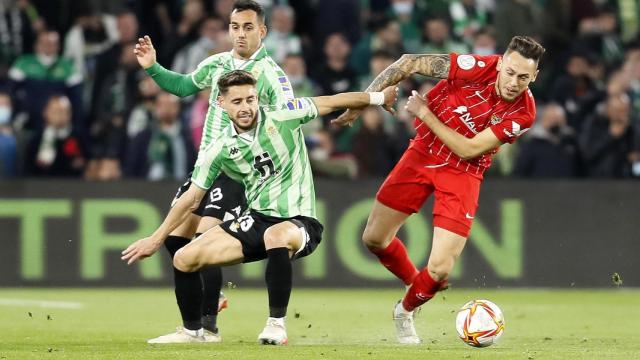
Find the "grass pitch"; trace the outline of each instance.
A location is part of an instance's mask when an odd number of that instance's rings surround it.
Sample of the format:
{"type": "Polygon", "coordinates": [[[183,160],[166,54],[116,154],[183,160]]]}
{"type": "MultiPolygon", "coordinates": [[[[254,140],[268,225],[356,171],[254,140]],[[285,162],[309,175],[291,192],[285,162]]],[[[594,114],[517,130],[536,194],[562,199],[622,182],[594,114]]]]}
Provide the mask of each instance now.
{"type": "Polygon", "coordinates": [[[0,289],[0,359],[288,359],[603,359],[640,359],[640,291],[623,289],[605,290],[528,290],[452,289],[439,294],[426,305],[417,319],[417,329],[424,342],[418,346],[399,346],[395,344],[391,310],[403,290],[344,290],[322,289],[294,289],[287,322],[290,345],[283,347],[266,347],[257,344],[256,339],[266,320],[266,292],[262,289],[226,289],[231,306],[221,314],[219,324],[224,342],[220,344],[148,345],[146,339],[170,332],[180,323],[172,289],[0,289]],[[457,337],[454,324],[456,310],[467,301],[479,298],[486,298],[498,304],[505,314],[506,330],[499,343],[488,348],[476,349],[462,343],[457,337]]]}

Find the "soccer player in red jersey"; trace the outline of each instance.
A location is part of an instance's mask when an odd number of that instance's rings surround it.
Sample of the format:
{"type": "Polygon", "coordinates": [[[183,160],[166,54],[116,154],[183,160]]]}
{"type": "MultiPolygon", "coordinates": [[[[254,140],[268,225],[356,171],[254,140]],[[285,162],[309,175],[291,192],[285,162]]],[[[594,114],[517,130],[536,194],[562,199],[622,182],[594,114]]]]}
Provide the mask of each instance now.
{"type": "MultiPolygon", "coordinates": [[[[466,242],[475,216],[483,173],[490,165],[492,156],[502,143],[512,143],[532,126],[535,118],[535,101],[528,87],[538,74],[538,63],[545,50],[539,43],[529,37],[517,36],[512,39],[504,55],[404,55],[386,69],[372,82],[367,91],[376,91],[397,83],[415,73],[443,79],[424,97],[414,91],[406,106],[409,113],[415,116],[416,135],[398,163],[379,189],[362,238],[364,243],[386,268],[404,282],[408,289],[404,297],[394,308],[394,317],[398,341],[405,344],[420,343],[413,324],[413,311],[429,300],[446,285],[447,279],[466,242]],[[412,263],[403,244],[395,235],[408,216],[419,210],[430,194],[435,196],[433,215],[434,230],[432,247],[426,268],[419,272],[412,263]]],[[[360,113],[356,110],[348,110],[333,122],[340,125],[351,124],[360,113]]]]}

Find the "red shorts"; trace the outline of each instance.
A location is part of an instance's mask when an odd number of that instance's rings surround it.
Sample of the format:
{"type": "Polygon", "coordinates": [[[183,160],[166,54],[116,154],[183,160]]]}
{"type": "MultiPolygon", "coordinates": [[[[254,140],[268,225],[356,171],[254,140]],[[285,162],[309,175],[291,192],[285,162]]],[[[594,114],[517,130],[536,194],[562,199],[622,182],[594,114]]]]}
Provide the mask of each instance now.
{"type": "Polygon", "coordinates": [[[401,212],[411,214],[418,212],[428,197],[434,192],[435,200],[433,212],[433,226],[448,230],[464,237],[468,237],[477,208],[481,179],[463,171],[447,166],[445,162],[415,149],[412,142],[392,171],[388,176],[377,193],[376,199],[384,205],[401,212]]]}

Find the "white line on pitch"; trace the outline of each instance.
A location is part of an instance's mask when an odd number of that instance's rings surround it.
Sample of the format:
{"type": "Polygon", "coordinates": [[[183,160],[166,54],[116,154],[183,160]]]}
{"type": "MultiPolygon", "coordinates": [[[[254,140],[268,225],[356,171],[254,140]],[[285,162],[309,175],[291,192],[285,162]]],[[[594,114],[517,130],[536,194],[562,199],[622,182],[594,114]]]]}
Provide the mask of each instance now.
{"type": "Polygon", "coordinates": [[[37,300],[23,299],[4,298],[0,298],[0,306],[15,306],[28,307],[30,306],[34,307],[47,308],[70,309],[81,309],[85,307],[83,303],[74,302],[58,301],[37,300]]]}

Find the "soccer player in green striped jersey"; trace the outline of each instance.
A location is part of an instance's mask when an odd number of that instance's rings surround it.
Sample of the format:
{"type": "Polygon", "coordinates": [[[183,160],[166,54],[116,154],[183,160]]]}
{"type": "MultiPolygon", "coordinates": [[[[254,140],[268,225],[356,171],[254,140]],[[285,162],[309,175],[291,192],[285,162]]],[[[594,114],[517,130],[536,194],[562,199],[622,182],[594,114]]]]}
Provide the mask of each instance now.
{"type": "Polygon", "coordinates": [[[269,316],[265,328],[257,337],[262,344],[286,344],[287,338],[284,321],[291,291],[292,270],[291,260],[306,256],[313,252],[321,240],[322,226],[316,219],[314,185],[301,125],[315,118],[343,108],[362,108],[372,104],[390,107],[395,101],[398,89],[392,86],[379,93],[344,93],[331,96],[294,99],[281,108],[259,107],[257,99],[256,80],[247,72],[240,70],[223,75],[218,82],[220,92],[219,103],[228,113],[233,123],[222,130],[223,134],[200,153],[191,179],[193,184],[173,207],[160,227],[149,237],[139,240],[124,250],[122,259],[130,263],[151,255],[161,247],[166,235],[179,225],[198,204],[219,173],[223,171],[235,179],[243,181],[250,210],[237,219],[227,221],[200,236],[177,252],[174,258],[174,267],[189,272],[213,265],[228,265],[267,259],[265,278],[268,286],[269,316]]]}
{"type": "MultiPolygon", "coordinates": [[[[219,92],[216,84],[220,76],[236,69],[242,69],[251,73],[257,80],[258,101],[262,104],[282,104],[293,98],[293,92],[288,78],[280,68],[268,55],[261,41],[267,33],[264,23],[264,9],[254,1],[244,0],[235,2],[230,18],[229,32],[233,45],[233,50],[208,57],[190,74],[180,74],[167,70],[158,64],[151,39],[147,36],[140,39],[135,49],[135,53],[140,64],[161,88],[181,97],[188,96],[207,88],[211,89],[210,104],[206,117],[200,147],[201,151],[219,137],[223,128],[230,124],[229,115],[216,103],[219,92]]],[[[200,274],[184,273],[174,268],[175,292],[184,325],[177,332],[148,340],[152,343],[170,343],[199,341],[204,338],[208,342],[216,342],[220,340],[217,327],[218,298],[222,282],[222,274],[219,268],[212,267],[202,270],[200,274]],[[204,337],[198,336],[202,330],[204,337]]],[[[172,257],[179,248],[190,242],[193,236],[204,232],[225,220],[238,216],[246,206],[243,186],[221,172],[200,205],[182,225],[169,235],[165,245],[172,257]]],[[[189,179],[179,190],[174,202],[189,188],[191,183],[189,179]]],[[[225,304],[227,300],[220,296],[221,304],[225,304]]]]}

